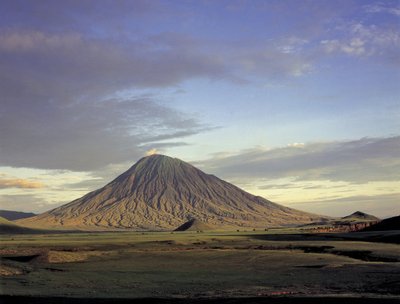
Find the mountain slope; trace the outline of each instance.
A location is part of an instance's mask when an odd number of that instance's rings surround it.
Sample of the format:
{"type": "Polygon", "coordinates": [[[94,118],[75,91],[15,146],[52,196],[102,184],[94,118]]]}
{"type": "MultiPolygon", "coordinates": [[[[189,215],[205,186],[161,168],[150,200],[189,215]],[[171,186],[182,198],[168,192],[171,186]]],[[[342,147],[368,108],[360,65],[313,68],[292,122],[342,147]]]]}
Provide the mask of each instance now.
{"type": "Polygon", "coordinates": [[[35,233],[37,230],[32,229],[20,226],[13,222],[8,220],[3,217],[0,217],[0,234],[20,234],[31,233],[35,233]]]}
{"type": "Polygon", "coordinates": [[[363,230],[364,231],[377,231],[396,230],[400,230],[400,216],[396,216],[394,217],[388,218],[374,225],[368,227],[363,230]]]}
{"type": "Polygon", "coordinates": [[[37,214],[31,213],[22,212],[16,211],[4,210],[0,210],[0,217],[2,217],[11,221],[26,218],[31,217],[36,215],[37,214]]]}
{"type": "Polygon", "coordinates": [[[305,223],[320,220],[319,216],[288,208],[271,202],[263,198],[249,194],[235,186],[212,175],[208,175],[189,164],[178,159],[160,155],[153,155],[141,159],[127,171],[102,188],[92,192],[70,203],[34,217],[18,221],[26,225],[38,227],[69,227],[85,229],[154,229],[159,230],[176,228],[189,219],[195,218],[204,223],[217,227],[223,226],[227,228],[248,227],[264,227],[281,225],[305,223]]]}

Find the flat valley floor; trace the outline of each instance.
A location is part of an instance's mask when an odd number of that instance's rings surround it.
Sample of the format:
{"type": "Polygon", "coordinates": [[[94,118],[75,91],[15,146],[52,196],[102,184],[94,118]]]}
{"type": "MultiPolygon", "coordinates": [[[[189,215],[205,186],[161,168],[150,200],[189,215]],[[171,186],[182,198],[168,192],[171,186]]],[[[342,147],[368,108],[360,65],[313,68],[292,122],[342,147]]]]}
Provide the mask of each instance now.
{"type": "Polygon", "coordinates": [[[400,245],[395,243],[381,243],[376,241],[382,239],[398,242],[399,231],[380,233],[326,234],[304,234],[287,229],[267,231],[230,232],[153,232],[110,232],[27,235],[1,235],[0,302],[5,303],[127,303],[145,302],[178,303],[336,303],[339,298],[341,303],[400,303],[400,245]]]}

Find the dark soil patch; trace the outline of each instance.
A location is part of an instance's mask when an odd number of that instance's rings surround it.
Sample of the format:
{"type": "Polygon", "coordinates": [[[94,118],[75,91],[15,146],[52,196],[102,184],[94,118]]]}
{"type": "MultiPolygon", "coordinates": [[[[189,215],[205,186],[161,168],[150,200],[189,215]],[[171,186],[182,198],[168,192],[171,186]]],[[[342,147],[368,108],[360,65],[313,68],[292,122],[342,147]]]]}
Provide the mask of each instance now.
{"type": "Polygon", "coordinates": [[[323,268],[327,266],[326,264],[321,264],[323,265],[302,265],[296,266],[294,267],[301,268],[311,268],[316,269],[323,268]]]}
{"type": "Polygon", "coordinates": [[[364,250],[343,251],[337,250],[331,250],[335,247],[331,246],[297,246],[292,249],[298,249],[302,250],[306,253],[325,253],[332,254],[340,256],[344,256],[364,261],[371,262],[399,262],[400,260],[398,258],[381,256],[377,256],[372,253],[372,251],[364,250]]]}
{"type": "Polygon", "coordinates": [[[191,244],[196,245],[205,245],[208,243],[204,241],[200,241],[198,242],[194,242],[191,244]]]}
{"type": "Polygon", "coordinates": [[[372,251],[332,251],[331,253],[342,256],[346,256],[352,258],[365,261],[378,262],[397,262],[400,261],[396,258],[388,257],[376,256],[372,255],[372,251]]]}
{"type": "Polygon", "coordinates": [[[38,254],[34,254],[36,255],[17,256],[3,256],[2,259],[7,260],[19,262],[29,262],[35,259],[41,255],[38,254]]]}
{"type": "Polygon", "coordinates": [[[333,246],[298,246],[300,247],[295,247],[292,249],[298,249],[302,250],[306,253],[327,253],[327,250],[332,249],[335,247],[333,246]]]}
{"type": "Polygon", "coordinates": [[[175,244],[177,243],[173,240],[164,240],[160,241],[152,241],[148,243],[162,244],[171,245],[175,244]]]}
{"type": "Polygon", "coordinates": [[[63,272],[66,270],[55,268],[48,267],[43,269],[48,270],[52,272],[63,272]]]}

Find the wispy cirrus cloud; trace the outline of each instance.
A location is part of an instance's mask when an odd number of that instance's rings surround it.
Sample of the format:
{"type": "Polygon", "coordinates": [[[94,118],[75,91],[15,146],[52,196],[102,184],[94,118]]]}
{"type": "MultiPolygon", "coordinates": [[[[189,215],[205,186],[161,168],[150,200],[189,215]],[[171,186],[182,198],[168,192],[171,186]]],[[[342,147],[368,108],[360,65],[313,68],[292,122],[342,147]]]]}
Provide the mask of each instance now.
{"type": "Polygon", "coordinates": [[[400,5],[396,1],[394,2],[379,2],[371,4],[369,4],[364,6],[364,10],[368,13],[386,13],[394,15],[400,17],[400,5]]]}
{"type": "Polygon", "coordinates": [[[399,52],[400,48],[400,32],[394,28],[386,28],[372,24],[366,25],[360,22],[352,22],[352,23],[337,27],[337,31],[342,33],[341,38],[336,38],[324,39],[320,41],[322,49],[328,54],[340,53],[352,56],[361,57],[365,57],[376,56],[392,62],[398,62],[400,58],[399,52]]]}

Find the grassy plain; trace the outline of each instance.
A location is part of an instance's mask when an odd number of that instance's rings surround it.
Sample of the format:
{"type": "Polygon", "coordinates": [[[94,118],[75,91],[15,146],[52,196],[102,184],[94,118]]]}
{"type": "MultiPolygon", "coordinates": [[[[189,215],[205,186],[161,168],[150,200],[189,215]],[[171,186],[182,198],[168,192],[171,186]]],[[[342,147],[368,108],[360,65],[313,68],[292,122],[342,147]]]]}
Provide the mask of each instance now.
{"type": "Polygon", "coordinates": [[[361,236],[356,240],[346,238],[342,235],[300,234],[295,230],[279,229],[267,231],[235,232],[178,232],[109,232],[30,235],[0,235],[1,277],[1,293],[3,300],[10,296],[37,297],[66,297],[92,299],[135,298],[193,299],[267,297],[340,297],[400,300],[400,244],[365,242],[361,236]]]}

